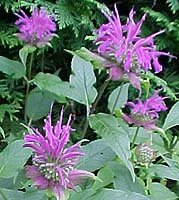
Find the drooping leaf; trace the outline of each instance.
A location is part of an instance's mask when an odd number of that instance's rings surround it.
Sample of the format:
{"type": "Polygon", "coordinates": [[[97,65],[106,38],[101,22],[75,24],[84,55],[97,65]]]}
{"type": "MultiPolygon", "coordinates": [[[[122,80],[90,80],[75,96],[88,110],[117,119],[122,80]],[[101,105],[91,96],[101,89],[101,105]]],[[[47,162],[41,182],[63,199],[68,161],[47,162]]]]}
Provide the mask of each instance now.
{"type": "Polygon", "coordinates": [[[129,170],[132,176],[132,179],[135,180],[135,176],[133,167],[131,163],[128,159],[131,157],[130,148],[130,141],[127,134],[123,131],[123,129],[118,127],[118,124],[116,118],[111,115],[102,113],[98,113],[98,114],[90,116],[90,124],[93,129],[102,137],[107,145],[113,149],[113,150],[116,154],[123,162],[129,170]]]}
{"type": "Polygon", "coordinates": [[[49,97],[48,93],[43,92],[38,89],[35,89],[31,91],[28,96],[26,107],[25,111],[27,116],[32,120],[37,120],[47,115],[48,111],[49,112],[52,101],[53,100],[49,97]]]}
{"type": "Polygon", "coordinates": [[[122,85],[124,86],[119,86],[114,90],[113,90],[108,99],[108,108],[109,108],[111,112],[117,110],[118,110],[123,107],[126,102],[127,102],[128,96],[128,91],[129,85],[128,83],[126,84],[122,85]]]}
{"type": "Polygon", "coordinates": [[[168,129],[173,127],[177,125],[179,125],[179,102],[178,102],[174,104],[170,110],[165,120],[163,127],[164,130],[168,130],[168,129]]]}
{"type": "Polygon", "coordinates": [[[70,75],[70,81],[71,89],[72,89],[69,95],[72,99],[87,106],[88,107],[93,103],[97,95],[97,91],[96,90],[93,86],[95,84],[96,80],[96,79],[95,75],[93,71],[93,67],[90,62],[88,62],[81,58],[77,56],[74,56],[72,60],[71,69],[72,67],[72,75],[70,75]]]}
{"type": "Polygon", "coordinates": [[[1,56],[0,57],[0,71],[1,71],[6,74],[10,76],[14,79],[18,79],[24,76],[25,74],[25,68],[23,64],[17,61],[11,60],[5,57],[1,56]]]}
{"type": "Polygon", "coordinates": [[[30,156],[31,154],[31,150],[27,148],[23,148],[23,146],[22,146],[24,142],[23,140],[16,140],[8,145],[3,151],[4,152],[0,153],[0,177],[5,178],[7,178],[15,176],[23,167],[27,160],[30,156]]]}
{"type": "Polygon", "coordinates": [[[79,158],[78,164],[77,167],[83,169],[90,171],[94,171],[100,168],[106,164],[106,162],[110,161],[115,157],[115,153],[113,152],[111,148],[106,145],[103,140],[100,139],[98,140],[93,141],[86,145],[82,146],[81,151],[85,153],[85,156],[79,158]]]}

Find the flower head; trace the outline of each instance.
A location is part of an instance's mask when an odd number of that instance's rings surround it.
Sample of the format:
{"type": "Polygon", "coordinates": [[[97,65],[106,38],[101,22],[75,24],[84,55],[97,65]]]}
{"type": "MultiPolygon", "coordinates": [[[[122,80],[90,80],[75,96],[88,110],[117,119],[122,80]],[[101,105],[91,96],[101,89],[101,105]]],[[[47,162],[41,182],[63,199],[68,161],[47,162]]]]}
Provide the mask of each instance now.
{"type": "Polygon", "coordinates": [[[78,157],[85,155],[80,151],[80,142],[73,145],[69,147],[65,147],[69,140],[70,133],[71,129],[70,122],[72,117],[70,116],[66,125],[62,125],[63,113],[62,109],[61,115],[58,121],[54,127],[52,126],[51,121],[51,114],[49,114],[47,119],[45,120],[45,124],[43,128],[45,132],[44,137],[36,128],[32,135],[26,134],[24,138],[25,142],[24,147],[29,147],[33,149],[33,154],[32,161],[33,165],[26,166],[26,175],[33,180],[35,185],[40,189],[51,189],[59,200],[63,197],[65,189],[74,189],[75,186],[81,182],[81,180],[87,177],[94,177],[94,175],[88,171],[75,169],[75,165],[77,164],[78,157]]]}
{"type": "Polygon", "coordinates": [[[128,19],[126,24],[122,25],[120,19],[118,11],[115,4],[115,13],[110,14],[104,13],[107,18],[109,22],[107,24],[103,24],[97,31],[97,38],[95,42],[98,46],[97,50],[99,54],[106,58],[106,62],[103,65],[111,70],[109,72],[112,80],[118,80],[126,76],[134,87],[140,89],[140,82],[139,77],[141,69],[146,72],[148,70],[153,69],[157,73],[162,71],[162,65],[159,63],[158,58],[161,55],[169,56],[168,53],[157,51],[154,42],[154,37],[164,32],[164,30],[160,31],[145,38],[140,37],[141,27],[145,19],[146,15],[145,13],[140,20],[136,24],[133,18],[135,13],[133,9],[130,11],[128,19]]]}
{"type": "Polygon", "coordinates": [[[156,121],[159,117],[158,113],[161,111],[166,111],[167,109],[167,108],[164,102],[165,97],[160,97],[158,94],[160,90],[157,90],[151,97],[144,101],[144,104],[139,98],[137,102],[138,103],[129,102],[125,104],[130,107],[131,107],[131,112],[129,115],[124,113],[122,115],[124,120],[128,122],[130,124],[135,124],[135,125],[144,127],[146,129],[156,129],[156,124],[155,126],[156,121]]]}
{"type": "Polygon", "coordinates": [[[54,22],[53,21],[53,17],[47,14],[46,10],[43,8],[42,7],[39,11],[36,7],[33,11],[31,16],[29,18],[25,13],[25,12],[21,10],[21,16],[20,14],[16,14],[19,18],[15,23],[19,28],[20,33],[17,34],[19,38],[28,44],[33,45],[40,47],[44,46],[51,40],[54,35],[53,32],[56,31],[56,26],[54,22]]]}

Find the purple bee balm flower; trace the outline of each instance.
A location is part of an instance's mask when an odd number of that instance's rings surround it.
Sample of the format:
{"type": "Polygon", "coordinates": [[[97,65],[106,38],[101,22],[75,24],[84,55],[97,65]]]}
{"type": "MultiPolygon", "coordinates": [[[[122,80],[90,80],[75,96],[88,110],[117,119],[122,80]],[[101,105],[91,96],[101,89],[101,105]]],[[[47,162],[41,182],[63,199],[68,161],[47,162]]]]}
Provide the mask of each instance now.
{"type": "Polygon", "coordinates": [[[158,113],[161,111],[166,111],[167,109],[166,104],[165,106],[164,99],[167,97],[161,97],[157,94],[161,91],[159,90],[157,90],[151,97],[144,101],[144,104],[139,98],[137,102],[138,103],[129,102],[125,105],[131,107],[131,112],[132,113],[128,114],[123,113],[122,116],[124,120],[130,124],[134,124],[140,127],[141,126],[148,130],[153,129],[157,129],[156,124],[155,126],[156,121],[159,117],[158,113]]]}
{"type": "Polygon", "coordinates": [[[52,33],[55,31],[56,31],[56,26],[54,22],[53,21],[53,17],[47,14],[46,10],[43,8],[42,7],[39,11],[37,7],[33,11],[31,16],[29,18],[25,13],[25,12],[21,10],[21,16],[20,14],[16,14],[19,18],[15,23],[19,28],[20,33],[17,34],[18,37],[26,43],[30,45],[32,45],[40,47],[45,46],[52,38],[55,34],[52,33]]]}
{"type": "Polygon", "coordinates": [[[26,175],[34,181],[34,185],[41,189],[49,189],[56,195],[57,199],[62,199],[65,194],[65,189],[73,189],[74,191],[76,185],[80,183],[84,178],[90,177],[95,178],[94,174],[84,170],[75,169],[75,166],[79,157],[84,155],[80,150],[81,143],[79,142],[69,147],[65,147],[69,140],[71,128],[70,124],[71,116],[70,116],[66,125],[62,125],[63,113],[62,109],[60,117],[58,121],[54,127],[52,126],[51,121],[51,114],[49,114],[47,119],[45,120],[45,124],[43,128],[45,132],[44,137],[37,129],[33,129],[34,132],[31,135],[27,134],[24,137],[25,142],[24,147],[29,147],[33,149],[33,153],[32,160],[33,165],[26,166],[26,175]]]}
{"type": "Polygon", "coordinates": [[[97,31],[97,38],[95,42],[98,46],[97,50],[100,55],[107,59],[103,66],[110,69],[109,73],[112,80],[118,80],[122,78],[127,77],[128,79],[134,87],[140,89],[141,88],[139,79],[140,75],[141,69],[145,71],[149,70],[153,68],[156,74],[162,70],[162,66],[158,60],[159,55],[170,56],[169,53],[161,52],[157,50],[153,40],[155,36],[156,36],[164,32],[164,30],[160,31],[145,38],[140,38],[141,27],[144,20],[145,20],[146,14],[144,14],[140,20],[135,24],[133,17],[135,13],[133,9],[129,12],[129,17],[126,24],[122,25],[120,19],[118,11],[115,4],[115,13],[112,13],[111,16],[105,12],[104,14],[107,18],[109,22],[107,24],[103,24],[97,31]]]}

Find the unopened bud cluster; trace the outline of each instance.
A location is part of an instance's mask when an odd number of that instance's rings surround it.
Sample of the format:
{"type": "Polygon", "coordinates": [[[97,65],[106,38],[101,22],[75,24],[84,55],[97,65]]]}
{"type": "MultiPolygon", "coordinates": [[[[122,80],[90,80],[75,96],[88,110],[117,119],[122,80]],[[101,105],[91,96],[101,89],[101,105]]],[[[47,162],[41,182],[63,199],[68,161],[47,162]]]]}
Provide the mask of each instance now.
{"type": "Polygon", "coordinates": [[[142,164],[149,164],[153,161],[155,160],[157,152],[154,150],[150,144],[144,143],[145,144],[140,144],[137,146],[136,153],[138,162],[142,164]]]}

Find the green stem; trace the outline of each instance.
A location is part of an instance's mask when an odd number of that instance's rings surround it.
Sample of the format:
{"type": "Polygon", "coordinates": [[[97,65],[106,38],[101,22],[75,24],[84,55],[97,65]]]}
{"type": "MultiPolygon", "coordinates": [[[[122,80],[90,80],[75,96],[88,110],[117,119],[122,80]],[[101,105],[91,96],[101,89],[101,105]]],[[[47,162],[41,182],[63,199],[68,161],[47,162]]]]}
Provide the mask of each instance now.
{"type": "Polygon", "coordinates": [[[81,135],[81,139],[83,139],[85,137],[89,124],[88,118],[86,118],[83,128],[82,134],[81,135]]]}
{"type": "Polygon", "coordinates": [[[8,200],[6,196],[5,195],[1,189],[0,191],[0,195],[2,196],[3,200],[8,200]]]}
{"type": "MultiPolygon", "coordinates": [[[[106,79],[102,85],[100,89],[97,97],[91,109],[89,114],[93,114],[102,96],[110,80],[111,79],[106,79]]],[[[89,125],[88,117],[85,121],[83,128],[82,135],[81,133],[81,138],[82,140],[85,136],[89,125]]]]}
{"type": "MultiPolygon", "coordinates": [[[[29,92],[30,84],[27,77],[25,75],[24,78],[26,82],[26,86],[25,99],[25,107],[26,109],[27,100],[29,92]]],[[[27,118],[25,110],[24,112],[24,120],[26,124],[27,122],[27,118]]]]}
{"type": "Polygon", "coordinates": [[[116,106],[121,93],[124,83],[123,81],[120,87],[120,90],[119,90],[116,98],[112,109],[111,113],[113,113],[116,106]]]}
{"type": "Polygon", "coordinates": [[[31,53],[31,54],[29,66],[28,71],[28,80],[31,80],[31,74],[32,68],[34,57],[34,52],[31,53]]]}
{"type": "Polygon", "coordinates": [[[101,98],[106,88],[109,83],[110,79],[106,79],[102,85],[100,89],[97,97],[91,109],[90,114],[93,114],[99,102],[99,101],[101,98]]]}
{"type": "MultiPolygon", "coordinates": [[[[34,57],[34,52],[31,53],[31,54],[29,66],[28,71],[27,70],[28,75],[27,78],[25,75],[24,78],[26,82],[26,87],[25,102],[25,107],[26,109],[28,95],[29,93],[30,86],[31,74],[32,68],[34,57]]],[[[27,123],[27,119],[26,112],[24,112],[24,117],[25,123],[27,123]]]]}
{"type": "Polygon", "coordinates": [[[131,149],[133,149],[135,145],[135,143],[139,130],[140,127],[137,127],[133,140],[132,139],[131,149]]]}
{"type": "Polygon", "coordinates": [[[44,51],[44,47],[42,50],[41,65],[41,72],[45,71],[44,70],[44,54],[45,56],[44,51]]]}
{"type": "MultiPolygon", "coordinates": [[[[146,191],[149,196],[150,192],[149,194],[150,189],[149,189],[152,182],[152,180],[150,176],[151,175],[147,175],[146,182],[146,191]]],[[[147,166],[146,167],[147,169],[147,166]]]]}
{"type": "Polygon", "coordinates": [[[29,128],[32,122],[32,119],[30,117],[28,124],[28,126],[29,128]]]}

